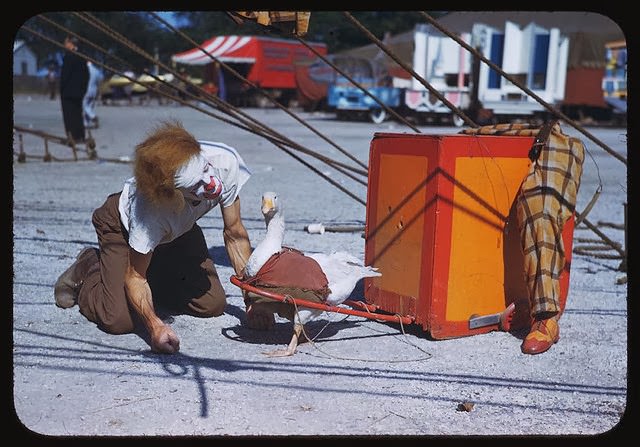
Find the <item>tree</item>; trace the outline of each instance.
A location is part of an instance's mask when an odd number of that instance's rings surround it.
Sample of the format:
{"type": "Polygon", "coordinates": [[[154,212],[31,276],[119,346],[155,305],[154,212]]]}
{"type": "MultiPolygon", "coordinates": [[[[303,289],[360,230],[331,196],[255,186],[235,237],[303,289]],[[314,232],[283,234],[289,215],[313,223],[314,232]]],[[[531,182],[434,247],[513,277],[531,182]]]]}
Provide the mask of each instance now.
{"type": "MultiPolygon", "coordinates": [[[[23,39],[35,53],[41,66],[54,55],[62,52],[61,44],[69,32],[77,34],[81,40],[81,52],[119,71],[130,70],[139,73],[150,67],[150,61],[132,48],[131,43],[151,56],[158,54],[160,61],[168,65],[172,54],[192,48],[194,44],[156,19],[152,13],[143,11],[102,11],[85,13],[68,11],[64,12],[46,12],[27,18],[16,32],[15,39],[23,39]],[[101,30],[102,23],[107,31],[101,30]],[[122,40],[115,33],[122,35],[122,40]]],[[[178,29],[198,44],[215,35],[237,34],[244,35],[274,34],[252,21],[246,21],[239,25],[229,17],[225,11],[178,11],[174,15],[185,23],[178,29]]],[[[353,25],[341,11],[312,11],[306,41],[326,42],[329,54],[371,43],[368,37],[353,25]]],[[[351,14],[377,37],[382,40],[387,32],[394,34],[410,30],[418,23],[424,23],[424,18],[416,11],[356,11],[351,14]]]]}
{"type": "MultiPolygon", "coordinates": [[[[342,11],[312,11],[310,20],[308,33],[304,40],[324,42],[328,45],[329,54],[371,43],[368,37],[347,20],[342,11]]],[[[238,25],[223,11],[180,11],[175,15],[189,24],[180,28],[191,35],[197,42],[201,42],[215,35],[236,34],[244,35],[251,34],[262,34],[266,32],[264,28],[250,21],[246,21],[242,25],[238,25]]],[[[416,11],[358,11],[351,14],[378,38],[382,39],[386,32],[396,34],[413,29],[416,23],[425,23],[424,17],[416,11]]],[[[435,18],[442,14],[434,13],[435,18]]]]}
{"type": "MultiPolygon", "coordinates": [[[[329,53],[335,53],[344,50],[370,44],[370,39],[350,22],[341,11],[317,12],[312,12],[309,29],[309,39],[323,41],[328,45],[329,53]]],[[[382,40],[387,32],[393,35],[413,29],[416,23],[425,23],[424,18],[416,11],[358,11],[350,13],[377,38],[382,40]]]]}
{"type": "Polygon", "coordinates": [[[131,43],[152,56],[156,50],[162,51],[161,59],[174,53],[178,46],[175,36],[145,12],[110,11],[106,12],[91,12],[86,15],[78,12],[71,11],[67,12],[47,12],[29,18],[21,25],[16,34],[15,39],[25,40],[37,56],[41,65],[55,54],[63,51],[61,46],[65,36],[71,33],[79,36],[81,52],[120,71],[129,70],[140,72],[149,66],[149,60],[132,48],[131,43]]]}

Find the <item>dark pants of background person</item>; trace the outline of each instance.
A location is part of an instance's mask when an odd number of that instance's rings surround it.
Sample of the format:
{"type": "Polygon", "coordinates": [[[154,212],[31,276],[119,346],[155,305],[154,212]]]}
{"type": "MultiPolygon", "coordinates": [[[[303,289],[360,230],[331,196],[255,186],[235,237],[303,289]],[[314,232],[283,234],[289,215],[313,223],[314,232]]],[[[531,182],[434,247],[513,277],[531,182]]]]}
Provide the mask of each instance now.
{"type": "Polygon", "coordinates": [[[48,81],[49,95],[50,100],[55,100],[58,89],[57,82],[55,79],[48,81]]]}
{"type": "Polygon", "coordinates": [[[83,118],[83,103],[82,105],[83,98],[61,98],[61,103],[65,130],[68,136],[70,135],[76,142],[84,141],[85,137],[85,128],[83,118]]]}
{"type": "MultiPolygon", "coordinates": [[[[195,223],[191,230],[173,241],[159,246],[154,251],[147,275],[156,309],[161,308],[172,314],[186,314],[198,317],[210,317],[222,315],[226,304],[226,296],[212,260],[209,255],[204,236],[200,227],[195,223]]],[[[97,324],[100,329],[110,334],[122,334],[135,332],[141,328],[139,321],[129,306],[124,287],[124,277],[128,262],[128,234],[121,224],[119,216],[118,205],[120,192],[109,196],[103,205],[94,211],[92,220],[97,234],[100,250],[99,263],[90,268],[80,290],[78,300],[80,311],[87,319],[97,324]]]]}

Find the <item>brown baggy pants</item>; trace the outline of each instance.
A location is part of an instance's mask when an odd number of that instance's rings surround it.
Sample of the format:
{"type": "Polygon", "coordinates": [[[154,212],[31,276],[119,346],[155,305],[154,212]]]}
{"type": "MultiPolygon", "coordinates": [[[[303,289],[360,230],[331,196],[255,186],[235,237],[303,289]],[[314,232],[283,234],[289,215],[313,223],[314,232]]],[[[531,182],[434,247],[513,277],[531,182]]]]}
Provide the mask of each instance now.
{"type": "MultiPolygon", "coordinates": [[[[147,275],[155,306],[160,305],[172,314],[186,314],[199,317],[219,316],[223,313],[226,303],[226,295],[208,251],[202,229],[195,223],[191,230],[173,241],[159,246],[154,251],[147,275]]],[[[109,196],[103,205],[94,211],[92,221],[95,228],[99,244],[99,265],[90,268],[80,290],[78,300],[80,311],[87,319],[97,324],[100,329],[110,334],[122,334],[135,332],[138,325],[137,318],[129,306],[124,287],[124,277],[128,262],[128,234],[121,224],[118,208],[120,192],[109,196]]]]}
{"type": "Polygon", "coordinates": [[[553,316],[560,317],[561,310],[560,299],[560,276],[565,267],[566,257],[562,234],[564,226],[574,213],[575,209],[585,155],[584,145],[579,139],[568,136],[561,131],[560,126],[556,123],[538,158],[533,162],[516,199],[518,222],[521,229],[521,237],[524,253],[524,268],[529,295],[532,319],[537,317],[544,319],[553,316]]]}
{"type": "MultiPolygon", "coordinates": [[[[551,129],[550,133],[539,154],[534,160],[515,200],[518,223],[524,255],[524,271],[529,297],[532,318],[542,317],[560,316],[560,276],[565,266],[566,257],[562,234],[564,226],[574,213],[585,156],[585,145],[578,139],[567,135],[562,132],[560,125],[556,123],[551,129]]],[[[493,125],[461,131],[467,134],[509,135],[537,136],[541,129],[525,124],[514,123],[493,125]]]]}

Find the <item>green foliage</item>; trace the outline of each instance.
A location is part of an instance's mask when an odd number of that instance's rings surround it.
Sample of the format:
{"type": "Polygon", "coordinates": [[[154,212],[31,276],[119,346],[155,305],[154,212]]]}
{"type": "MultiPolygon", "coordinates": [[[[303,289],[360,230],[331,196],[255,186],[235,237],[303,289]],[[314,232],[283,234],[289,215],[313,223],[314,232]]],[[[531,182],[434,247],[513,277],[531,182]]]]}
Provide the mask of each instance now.
{"type": "Polygon", "coordinates": [[[175,47],[175,37],[154,20],[145,12],[110,11],[106,12],[92,12],[87,15],[76,12],[47,12],[27,19],[17,32],[15,38],[24,40],[37,56],[40,64],[65,50],[61,46],[66,35],[74,34],[80,39],[79,51],[118,70],[132,69],[138,72],[149,65],[147,59],[133,48],[128,42],[133,42],[135,46],[150,54],[162,48],[168,55],[175,47]]]}
{"type": "MultiPolygon", "coordinates": [[[[352,24],[341,11],[312,11],[307,40],[323,41],[328,45],[329,53],[333,53],[352,48],[367,45],[371,43],[368,37],[352,24]]],[[[414,29],[415,24],[426,22],[418,11],[351,11],[351,15],[355,18],[373,34],[378,38],[382,40],[387,32],[393,35],[414,29]]]]}
{"type": "MultiPolygon", "coordinates": [[[[338,52],[347,49],[368,44],[372,42],[345,17],[344,13],[340,11],[311,11],[308,33],[304,40],[323,42],[327,44],[330,53],[338,52]]],[[[239,25],[229,18],[224,11],[180,11],[175,16],[191,24],[184,28],[196,41],[201,42],[214,35],[237,34],[243,35],[252,34],[263,34],[267,31],[262,27],[250,21],[246,21],[239,25]]],[[[425,23],[424,17],[417,11],[356,11],[350,13],[378,38],[382,39],[387,31],[393,35],[410,30],[418,23],[425,23]]],[[[442,14],[431,13],[432,16],[437,17],[442,14]]]]}
{"type": "MultiPolygon", "coordinates": [[[[192,42],[154,18],[153,13],[142,11],[106,11],[90,12],[88,16],[79,12],[67,11],[63,12],[46,12],[26,19],[17,30],[14,38],[25,40],[37,56],[41,66],[56,53],[63,52],[61,45],[66,35],[70,32],[77,34],[81,40],[80,51],[120,71],[130,69],[138,73],[150,66],[150,62],[131,47],[131,43],[149,55],[157,54],[162,62],[169,65],[171,55],[194,47],[192,42]],[[95,22],[104,24],[106,31],[100,29],[95,22]],[[24,29],[22,25],[37,33],[24,29]]],[[[237,25],[224,11],[180,11],[173,14],[182,24],[179,29],[195,43],[200,43],[216,35],[239,34],[274,34],[261,26],[249,20],[237,25]]],[[[370,40],[346,18],[342,11],[312,11],[306,41],[326,42],[330,53],[369,44],[370,40]]],[[[424,22],[423,17],[416,11],[356,11],[351,13],[357,19],[378,38],[382,39],[386,32],[395,34],[412,29],[416,23],[424,22]]]]}

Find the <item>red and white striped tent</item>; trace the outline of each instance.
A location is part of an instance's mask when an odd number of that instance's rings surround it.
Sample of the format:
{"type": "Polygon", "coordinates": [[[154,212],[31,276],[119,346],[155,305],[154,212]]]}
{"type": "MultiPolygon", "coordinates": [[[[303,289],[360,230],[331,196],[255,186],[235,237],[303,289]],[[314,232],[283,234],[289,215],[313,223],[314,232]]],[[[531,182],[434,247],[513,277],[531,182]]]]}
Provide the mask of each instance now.
{"type": "MultiPolygon", "coordinates": [[[[207,66],[217,60],[223,63],[239,63],[248,65],[246,79],[262,88],[285,90],[291,95],[295,93],[296,88],[295,69],[297,65],[308,63],[316,58],[314,52],[301,43],[295,40],[260,36],[247,36],[230,35],[213,37],[204,42],[198,47],[172,55],[172,62],[176,64],[207,66]]],[[[308,43],[320,54],[326,54],[327,50],[326,43],[308,43]]]]}
{"type": "MultiPolygon", "coordinates": [[[[227,63],[254,63],[259,52],[258,45],[258,39],[254,36],[246,36],[230,35],[228,36],[219,36],[213,37],[201,44],[202,49],[221,61],[227,63]]],[[[197,47],[190,50],[179,53],[172,56],[172,61],[179,64],[196,65],[204,65],[212,62],[211,57],[203,52],[200,48],[197,47]]]]}

